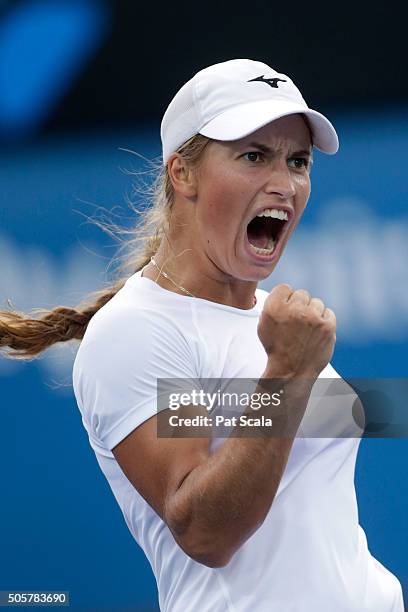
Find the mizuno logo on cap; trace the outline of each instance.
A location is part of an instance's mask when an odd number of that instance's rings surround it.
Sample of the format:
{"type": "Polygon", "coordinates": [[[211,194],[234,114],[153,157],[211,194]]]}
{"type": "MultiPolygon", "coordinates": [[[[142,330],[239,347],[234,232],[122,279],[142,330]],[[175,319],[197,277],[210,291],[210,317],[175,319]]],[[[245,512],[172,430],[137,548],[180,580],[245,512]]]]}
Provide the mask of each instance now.
{"type": "Polygon", "coordinates": [[[278,88],[278,82],[286,82],[286,80],[278,78],[273,78],[265,79],[263,74],[261,76],[248,80],[247,82],[259,81],[267,84],[274,88],[278,88]]]}

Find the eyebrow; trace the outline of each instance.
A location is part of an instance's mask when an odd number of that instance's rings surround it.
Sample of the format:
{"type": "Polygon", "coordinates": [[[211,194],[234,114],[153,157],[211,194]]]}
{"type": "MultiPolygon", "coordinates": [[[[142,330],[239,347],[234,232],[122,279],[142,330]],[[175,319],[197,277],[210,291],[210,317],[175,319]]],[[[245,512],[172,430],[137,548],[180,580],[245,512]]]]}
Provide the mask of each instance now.
{"type": "MultiPolygon", "coordinates": [[[[275,150],[261,143],[254,142],[250,142],[247,146],[258,148],[260,150],[265,153],[271,153],[275,152],[275,150]]],[[[293,156],[300,155],[307,155],[311,157],[312,157],[312,149],[301,149],[303,150],[299,150],[292,153],[293,156]]]]}

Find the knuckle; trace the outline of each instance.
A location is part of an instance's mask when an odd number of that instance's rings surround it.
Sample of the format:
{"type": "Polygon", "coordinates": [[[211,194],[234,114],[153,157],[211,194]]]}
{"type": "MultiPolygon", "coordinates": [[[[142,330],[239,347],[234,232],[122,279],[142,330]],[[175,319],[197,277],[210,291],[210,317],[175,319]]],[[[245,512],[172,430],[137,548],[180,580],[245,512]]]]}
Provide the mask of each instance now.
{"type": "Polygon", "coordinates": [[[321,315],[320,311],[312,307],[311,309],[310,307],[309,314],[310,318],[314,323],[317,327],[322,325],[322,322],[324,325],[324,320],[321,315]]]}
{"type": "Polygon", "coordinates": [[[336,325],[332,322],[334,321],[327,320],[329,321],[326,321],[324,326],[323,327],[324,332],[329,336],[334,334],[336,329],[336,325]]]}
{"type": "Polygon", "coordinates": [[[310,292],[305,289],[302,288],[297,290],[294,293],[301,296],[306,296],[310,297],[310,292]]]}
{"type": "Polygon", "coordinates": [[[312,321],[309,314],[306,309],[302,303],[295,303],[290,309],[288,314],[290,319],[293,321],[300,322],[310,325],[312,321]]]}
{"type": "Polygon", "coordinates": [[[323,300],[319,298],[312,298],[311,300],[311,304],[318,306],[323,308],[324,311],[325,306],[323,300]]]}
{"type": "Polygon", "coordinates": [[[293,292],[293,288],[290,284],[284,283],[283,283],[276,285],[271,291],[267,299],[269,298],[273,300],[276,299],[276,294],[285,294],[285,295],[289,294],[293,292]]]}
{"type": "Polygon", "coordinates": [[[301,302],[297,301],[292,301],[291,303],[290,301],[288,308],[288,312],[289,316],[294,317],[304,316],[306,314],[304,306],[301,302]]]}

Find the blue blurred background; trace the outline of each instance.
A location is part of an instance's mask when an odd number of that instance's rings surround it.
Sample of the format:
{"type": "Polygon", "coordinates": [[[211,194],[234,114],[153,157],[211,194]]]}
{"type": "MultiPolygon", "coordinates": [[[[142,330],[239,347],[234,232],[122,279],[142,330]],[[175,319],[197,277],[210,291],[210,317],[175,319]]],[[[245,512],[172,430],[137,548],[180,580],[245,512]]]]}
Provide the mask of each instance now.
{"type": "MultiPolygon", "coordinates": [[[[198,29],[193,15],[181,6],[175,16],[167,5],[135,6],[131,2],[63,1],[0,2],[0,291],[1,309],[9,298],[17,310],[77,304],[88,293],[106,282],[117,244],[86,218],[101,213],[125,226],[132,219],[126,200],[133,195],[133,179],[126,171],[147,169],[136,152],[150,160],[160,155],[159,120],[175,90],[202,66],[234,57],[261,59],[294,77],[310,105],[327,114],[337,128],[342,148],[334,158],[316,153],[312,176],[312,195],[302,222],[272,277],[262,287],[269,289],[278,282],[290,282],[322,297],[337,312],[338,338],[333,365],[343,377],[407,377],[408,303],[408,221],[405,159],[408,141],[408,87],[402,62],[392,61],[402,49],[400,8],[378,10],[352,9],[343,4],[334,22],[316,7],[313,12],[272,10],[252,2],[249,16],[247,4],[238,2],[217,10],[218,22],[204,16],[198,29]],[[194,29],[194,39],[187,53],[186,36],[194,29]],[[208,42],[209,28],[215,36],[211,46],[208,42]],[[233,20],[227,8],[234,6],[233,20]]],[[[0,590],[69,590],[73,610],[158,610],[155,583],[148,562],[132,538],[90,448],[72,392],[71,369],[78,343],[54,346],[33,362],[25,363],[0,358],[1,426],[0,590]]],[[[372,553],[399,578],[408,597],[408,516],[407,439],[363,439],[355,475],[361,521],[372,553]]]]}

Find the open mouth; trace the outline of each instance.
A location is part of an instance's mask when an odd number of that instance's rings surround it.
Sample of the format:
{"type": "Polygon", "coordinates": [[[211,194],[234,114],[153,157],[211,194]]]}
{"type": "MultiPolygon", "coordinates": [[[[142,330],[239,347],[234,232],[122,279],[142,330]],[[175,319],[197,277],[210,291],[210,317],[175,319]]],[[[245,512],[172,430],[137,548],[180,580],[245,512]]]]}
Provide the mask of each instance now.
{"type": "Polygon", "coordinates": [[[288,221],[288,215],[285,211],[274,209],[268,209],[263,211],[251,220],[247,227],[247,237],[249,243],[255,252],[261,255],[271,255],[274,251],[277,244],[282,234],[284,228],[288,221]]]}

